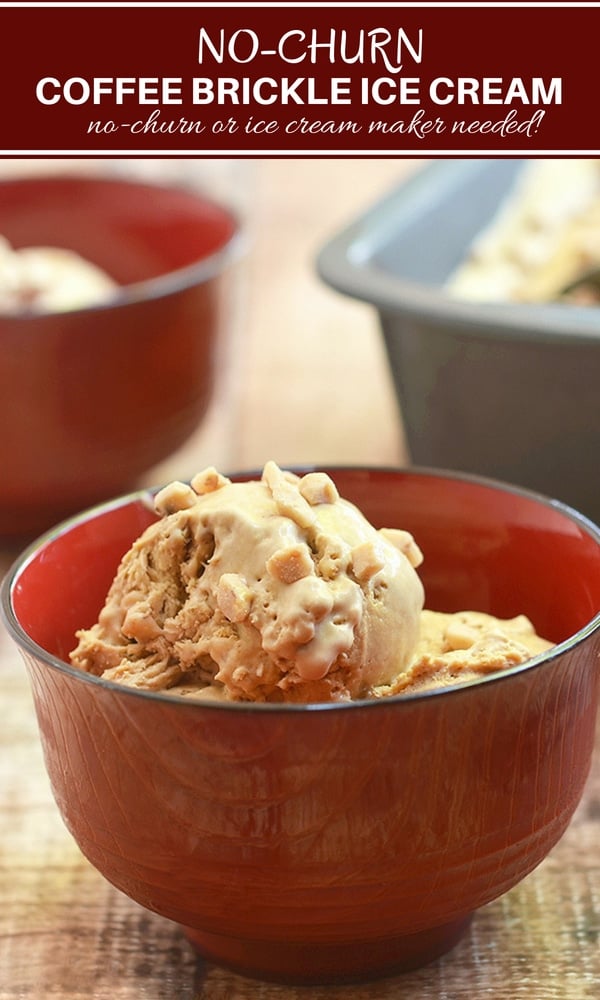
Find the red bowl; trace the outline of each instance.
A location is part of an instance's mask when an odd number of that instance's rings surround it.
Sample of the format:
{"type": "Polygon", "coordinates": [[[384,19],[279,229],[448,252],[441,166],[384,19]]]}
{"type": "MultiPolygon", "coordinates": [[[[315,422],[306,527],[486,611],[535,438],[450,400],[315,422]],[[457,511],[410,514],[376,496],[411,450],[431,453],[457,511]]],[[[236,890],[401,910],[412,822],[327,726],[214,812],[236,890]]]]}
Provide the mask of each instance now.
{"type": "Polygon", "coordinates": [[[0,182],[0,233],[15,247],[49,245],[71,249],[105,270],[121,287],[119,294],[104,305],[60,313],[0,315],[0,465],[3,474],[0,504],[0,536],[32,536],[84,507],[136,487],[142,474],[177,450],[200,424],[214,393],[224,320],[223,280],[239,242],[239,222],[229,210],[190,190],[115,178],[59,175],[0,182]]]}
{"type": "Polygon", "coordinates": [[[532,493],[483,479],[429,470],[329,468],[342,494],[356,502],[377,526],[401,526],[413,532],[426,557],[421,569],[429,607],[444,610],[474,608],[506,617],[525,612],[556,647],[526,664],[462,687],[356,704],[288,706],[197,703],[121,687],[66,666],[76,629],[94,622],[122,552],[154,517],[147,495],[130,496],[87,512],[55,530],[26,551],[3,580],[3,616],[29,673],[48,773],[62,818],[88,860],[112,883],[142,905],[179,923],[203,956],[261,978],[308,982],[366,979],[419,966],[449,950],[460,939],[477,909],[507,891],[537,866],[562,835],[580,799],[591,761],[600,675],[600,530],[573,510],[532,493]]]}

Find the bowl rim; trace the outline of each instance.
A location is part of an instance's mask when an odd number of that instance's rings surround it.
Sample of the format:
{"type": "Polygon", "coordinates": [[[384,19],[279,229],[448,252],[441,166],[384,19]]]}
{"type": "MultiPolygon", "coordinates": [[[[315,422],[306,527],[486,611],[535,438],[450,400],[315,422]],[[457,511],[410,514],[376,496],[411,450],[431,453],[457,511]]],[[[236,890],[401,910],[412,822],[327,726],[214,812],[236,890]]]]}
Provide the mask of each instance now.
{"type": "Polygon", "coordinates": [[[241,210],[200,188],[195,190],[183,182],[158,182],[130,177],[126,175],[105,176],[93,171],[81,175],[67,169],[56,174],[49,172],[33,176],[17,177],[9,176],[0,180],[0,187],[5,187],[16,181],[23,184],[30,183],[75,180],[79,183],[110,184],[115,183],[160,190],[185,192],[219,212],[230,221],[232,230],[230,235],[223,243],[210,253],[189,264],[150,278],[124,285],[119,284],[111,296],[103,300],[67,310],[47,310],[7,313],[0,313],[0,319],[30,324],[34,321],[39,322],[58,315],[74,316],[108,311],[144,301],[151,302],[199,284],[204,283],[224,272],[226,268],[241,258],[247,250],[249,243],[249,235],[241,210]]]}
{"type": "Polygon", "coordinates": [[[450,189],[454,180],[464,174],[466,178],[498,161],[462,158],[456,160],[426,162],[328,239],[316,253],[315,268],[320,279],[342,294],[371,304],[381,312],[404,315],[461,332],[463,336],[481,339],[522,339],[524,332],[534,341],[566,344],[599,342],[600,307],[555,303],[525,304],[502,302],[479,302],[454,298],[438,284],[421,282],[390,273],[376,265],[373,257],[394,231],[394,223],[400,212],[417,214],[420,206],[437,187],[450,189]]]}
{"type": "MultiPolygon", "coordinates": [[[[332,712],[381,709],[385,706],[411,704],[417,701],[451,697],[480,686],[508,682],[510,678],[549,664],[562,654],[572,650],[600,629],[600,610],[580,629],[563,641],[517,665],[468,681],[445,687],[349,701],[304,703],[265,703],[226,701],[186,697],[127,686],[83,671],[47,651],[32,639],[20,623],[13,607],[13,594],[20,576],[41,550],[79,525],[118,508],[138,503],[154,512],[153,498],[162,486],[158,485],[123,494],[87,508],[52,527],[32,541],[13,561],[0,583],[0,618],[17,647],[45,665],[82,683],[95,685],[123,696],[148,698],[161,704],[179,705],[181,709],[294,715],[317,712],[332,712]]],[[[426,466],[407,466],[352,464],[298,464],[285,466],[286,470],[302,475],[308,472],[325,471],[335,477],[336,473],[375,473],[423,476],[465,483],[511,494],[555,510],[578,527],[600,546],[600,526],[568,504],[533,490],[479,474],[426,466]]],[[[258,468],[226,472],[231,479],[255,478],[261,473],[258,468]]]]}

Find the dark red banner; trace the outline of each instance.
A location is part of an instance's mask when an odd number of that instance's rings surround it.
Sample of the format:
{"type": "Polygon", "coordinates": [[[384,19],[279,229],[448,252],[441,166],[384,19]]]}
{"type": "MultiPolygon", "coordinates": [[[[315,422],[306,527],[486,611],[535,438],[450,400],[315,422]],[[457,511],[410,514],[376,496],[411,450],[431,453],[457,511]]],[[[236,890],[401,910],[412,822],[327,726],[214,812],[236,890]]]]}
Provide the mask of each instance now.
{"type": "Polygon", "coordinates": [[[0,5],[3,155],[295,155],[503,156],[508,155],[596,154],[598,142],[594,125],[600,9],[586,5],[399,4],[299,5],[167,4],[103,6],[71,3],[57,6],[0,5]]]}

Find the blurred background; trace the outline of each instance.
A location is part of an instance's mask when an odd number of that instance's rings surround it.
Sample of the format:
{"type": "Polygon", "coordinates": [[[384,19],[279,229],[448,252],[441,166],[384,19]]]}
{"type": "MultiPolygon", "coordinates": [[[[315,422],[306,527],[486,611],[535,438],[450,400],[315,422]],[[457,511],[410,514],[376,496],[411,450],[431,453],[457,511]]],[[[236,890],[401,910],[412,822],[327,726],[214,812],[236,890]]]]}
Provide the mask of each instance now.
{"type": "MultiPolygon", "coordinates": [[[[221,160],[174,159],[170,160],[6,160],[1,166],[1,180],[68,174],[129,178],[161,186],[180,186],[227,207],[239,220],[242,244],[228,265],[220,291],[222,314],[214,388],[208,407],[187,440],[137,475],[135,482],[119,481],[103,489],[114,496],[135,486],[156,485],[174,478],[186,479],[209,463],[225,471],[259,467],[271,457],[283,465],[323,463],[402,463],[405,456],[396,400],[373,309],[342,297],[320,280],[314,265],[319,248],[337,228],[419,167],[418,161],[378,160],[221,160]]],[[[64,511],[49,505],[47,515],[33,520],[30,535],[58,522],[64,511]]],[[[32,365],[44,339],[33,335],[26,365],[32,365]]],[[[16,450],[10,442],[11,426],[4,427],[7,458],[16,450]]],[[[114,322],[109,310],[95,313],[108,327],[114,322]]],[[[32,411],[34,404],[17,400],[10,412],[17,414],[20,406],[32,411]]],[[[7,388],[16,380],[12,370],[0,374],[7,388]]],[[[75,512],[88,505],[88,495],[74,499],[75,512]]],[[[3,534],[10,534],[10,510],[3,515],[3,534]]],[[[99,462],[114,459],[96,446],[99,462]]],[[[0,318],[0,335],[7,339],[6,319],[0,318]]],[[[87,330],[89,313],[83,312],[82,330],[87,330]]],[[[163,372],[155,370],[156,385],[160,387],[163,372]]],[[[46,428],[54,414],[41,417],[46,428]]],[[[56,245],[60,245],[63,233],[56,232],[56,245]]],[[[96,368],[92,352],[88,364],[96,368]]],[[[32,232],[27,242],[37,242],[32,232]]]]}
{"type": "Polygon", "coordinates": [[[145,478],[158,482],[206,463],[230,469],[258,468],[270,457],[282,464],[353,463],[398,464],[406,459],[397,403],[375,312],[369,305],[346,299],[324,284],[316,273],[315,260],[322,244],[358,212],[420,167],[418,161],[260,159],[225,163],[190,163],[183,169],[196,171],[197,181],[231,200],[240,211],[247,233],[247,247],[230,290],[233,298],[227,368],[205,424],[186,447],[145,478]]]}
{"type": "MultiPolygon", "coordinates": [[[[38,504],[30,519],[17,526],[21,538],[93,503],[141,486],[189,478],[203,466],[214,465],[225,471],[260,468],[269,458],[284,466],[314,464],[406,465],[410,461],[505,479],[566,501],[596,519],[600,518],[598,304],[584,300],[548,306],[550,288],[590,261],[600,259],[600,175],[598,161],[542,161],[543,173],[529,176],[522,214],[476,255],[465,285],[453,290],[444,283],[450,273],[467,258],[472,242],[494,221],[519,172],[536,161],[431,161],[394,159],[173,159],[4,160],[0,172],[0,237],[17,211],[8,185],[12,179],[65,176],[121,178],[150,187],[135,211],[123,199],[110,220],[110,211],[82,205],[78,248],[92,256],[104,250],[108,270],[123,245],[143,276],[147,249],[168,269],[180,246],[195,239],[203,224],[179,222],[157,194],[167,187],[216,204],[232,215],[236,251],[215,257],[215,286],[182,303],[177,289],[171,299],[153,279],[136,287],[134,300],[33,321],[32,331],[25,321],[0,315],[4,505],[0,502],[0,534],[10,535],[15,508],[38,504]],[[62,490],[73,497],[70,511],[64,495],[51,502],[57,484],[33,477],[23,464],[30,443],[58,419],[53,443],[43,451],[50,465],[53,449],[75,438],[112,476],[99,483],[81,456],[61,454],[62,490]],[[90,375],[89,406],[105,410],[91,432],[83,420],[88,398],[75,405],[76,354],[90,373],[107,366],[110,392],[90,375]],[[538,298],[507,306],[510,282],[523,272],[538,298]],[[121,416],[118,407],[138,379],[138,400],[121,416]],[[16,362],[17,346],[24,345],[19,364],[28,372],[28,398],[16,362]],[[480,295],[478,263],[493,286],[480,295]],[[177,380],[189,383],[175,414],[177,380]],[[208,326],[215,343],[194,347],[208,326]],[[9,497],[13,464],[21,481],[9,497]],[[58,398],[36,415],[49,390],[58,398]],[[41,323],[52,324],[57,347],[41,323]],[[171,421],[179,421],[177,433],[167,434],[171,421]]],[[[45,243],[53,232],[42,203],[18,202],[42,228],[45,243]]],[[[192,293],[211,283],[184,268],[192,293]]]]}

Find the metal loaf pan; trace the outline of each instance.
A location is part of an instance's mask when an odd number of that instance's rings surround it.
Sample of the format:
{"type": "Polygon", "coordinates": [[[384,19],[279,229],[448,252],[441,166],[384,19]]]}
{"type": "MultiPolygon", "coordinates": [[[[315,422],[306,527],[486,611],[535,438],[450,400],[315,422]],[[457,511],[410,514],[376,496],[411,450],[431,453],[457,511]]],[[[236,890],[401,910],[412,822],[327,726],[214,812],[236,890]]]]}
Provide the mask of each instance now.
{"type": "Polygon", "coordinates": [[[322,280],[339,292],[373,305],[377,310],[412,462],[417,465],[478,473],[533,489],[572,505],[595,521],[600,521],[600,308],[568,305],[485,304],[451,299],[442,288],[446,278],[463,258],[473,238],[488,224],[527,161],[517,159],[479,160],[440,160],[424,166],[329,240],[319,251],[315,267],[322,280]]]}

